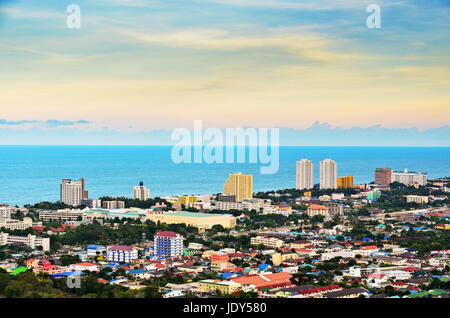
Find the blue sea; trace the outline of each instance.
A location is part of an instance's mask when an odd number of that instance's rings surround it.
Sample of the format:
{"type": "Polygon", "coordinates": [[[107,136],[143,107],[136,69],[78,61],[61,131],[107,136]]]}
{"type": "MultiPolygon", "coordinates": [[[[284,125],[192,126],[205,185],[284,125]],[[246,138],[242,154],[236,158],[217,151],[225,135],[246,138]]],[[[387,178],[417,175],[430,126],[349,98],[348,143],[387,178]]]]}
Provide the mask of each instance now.
{"type": "Polygon", "coordinates": [[[430,178],[450,176],[450,148],[446,147],[279,147],[279,171],[275,174],[260,174],[261,164],[232,164],[218,163],[214,164],[172,163],[170,146],[0,146],[0,203],[19,205],[44,201],[59,201],[59,185],[62,178],[77,179],[84,176],[90,198],[97,198],[101,196],[132,196],[132,187],[142,181],[150,190],[151,196],[220,193],[229,173],[240,172],[253,174],[254,192],[290,188],[295,188],[295,162],[303,158],[308,158],[314,162],[314,175],[315,183],[319,182],[319,161],[329,157],[338,163],[338,176],[353,174],[356,183],[367,183],[373,181],[375,167],[388,167],[399,171],[407,167],[409,171],[426,172],[430,178]]]}

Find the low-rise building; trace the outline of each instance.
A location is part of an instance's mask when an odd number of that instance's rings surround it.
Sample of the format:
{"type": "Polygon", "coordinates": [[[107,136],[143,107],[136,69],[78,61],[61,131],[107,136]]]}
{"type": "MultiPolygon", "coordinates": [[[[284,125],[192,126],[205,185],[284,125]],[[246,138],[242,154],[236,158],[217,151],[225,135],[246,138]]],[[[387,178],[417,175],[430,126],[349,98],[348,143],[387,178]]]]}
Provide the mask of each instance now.
{"type": "Polygon", "coordinates": [[[121,262],[129,262],[133,259],[137,259],[138,257],[138,249],[134,247],[130,246],[112,245],[108,246],[106,251],[107,255],[106,257],[108,261],[121,262]]]}
{"type": "Polygon", "coordinates": [[[282,246],[284,242],[282,240],[275,237],[261,236],[251,237],[250,241],[252,245],[259,245],[261,244],[269,248],[278,248],[282,246]]]}

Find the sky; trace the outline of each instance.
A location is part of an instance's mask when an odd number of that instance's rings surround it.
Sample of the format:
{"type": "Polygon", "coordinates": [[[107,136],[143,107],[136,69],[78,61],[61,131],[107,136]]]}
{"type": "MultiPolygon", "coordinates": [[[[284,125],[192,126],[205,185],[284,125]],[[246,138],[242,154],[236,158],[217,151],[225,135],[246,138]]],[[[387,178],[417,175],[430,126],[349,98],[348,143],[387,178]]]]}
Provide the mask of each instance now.
{"type": "Polygon", "coordinates": [[[349,144],[424,145],[450,145],[450,0],[202,0],[76,0],[64,1],[0,0],[0,144],[165,144],[171,130],[180,127],[192,128],[194,120],[203,120],[205,127],[229,128],[238,127],[280,127],[282,143],[300,145],[349,144]],[[67,8],[73,2],[81,7],[81,28],[72,30],[66,26],[67,8]],[[381,28],[369,29],[366,24],[368,4],[377,3],[381,10],[381,28]]]}

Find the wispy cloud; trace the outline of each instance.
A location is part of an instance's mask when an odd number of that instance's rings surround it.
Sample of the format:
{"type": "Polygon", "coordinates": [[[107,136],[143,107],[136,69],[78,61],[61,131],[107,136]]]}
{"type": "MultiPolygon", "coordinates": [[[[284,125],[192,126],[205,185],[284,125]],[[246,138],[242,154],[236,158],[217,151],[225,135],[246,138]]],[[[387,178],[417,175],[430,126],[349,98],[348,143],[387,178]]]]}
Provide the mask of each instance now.
{"type": "Polygon", "coordinates": [[[0,127],[1,125],[10,126],[20,126],[32,124],[37,124],[33,126],[35,126],[43,128],[55,128],[63,126],[70,126],[90,124],[91,122],[92,121],[82,120],[75,121],[65,120],[48,120],[44,121],[38,120],[12,120],[12,121],[4,119],[0,119],[0,127]]]}
{"type": "Polygon", "coordinates": [[[144,32],[126,29],[119,29],[120,33],[129,37],[135,41],[150,44],[160,45],[170,47],[187,48],[203,50],[231,51],[248,50],[273,50],[280,51],[311,60],[327,61],[342,60],[353,60],[363,58],[358,52],[339,51],[332,47],[342,43],[328,37],[324,34],[308,31],[309,27],[295,27],[289,28],[286,27],[282,28],[267,28],[263,34],[253,34],[244,31],[236,32],[220,29],[182,29],[159,33],[151,32],[144,32]]]}
{"type": "MultiPolygon", "coordinates": [[[[201,2],[213,2],[225,5],[244,7],[253,7],[277,9],[289,9],[318,11],[319,10],[333,10],[356,9],[366,8],[366,6],[375,2],[372,0],[313,0],[315,1],[307,0],[298,0],[294,1],[282,0],[201,0],[201,2]]],[[[392,1],[378,0],[377,4],[385,6],[403,5],[405,1],[392,1]]]]}
{"type": "Polygon", "coordinates": [[[35,123],[39,123],[39,121],[31,120],[23,120],[13,121],[9,121],[5,119],[0,119],[0,125],[11,125],[13,126],[26,124],[35,123]]]}
{"type": "MultiPolygon", "coordinates": [[[[361,127],[355,126],[350,128],[334,127],[327,123],[317,121],[305,129],[280,128],[280,145],[285,146],[415,146],[450,146],[450,126],[445,126],[422,130],[415,127],[405,128],[386,128],[380,125],[375,125],[368,127],[361,127]]],[[[74,126],[65,127],[66,123],[62,122],[52,130],[34,126],[26,129],[16,130],[0,127],[0,144],[7,144],[74,145],[171,145],[175,143],[171,138],[171,130],[157,129],[149,131],[134,130],[130,129],[126,130],[113,129],[106,127],[89,130],[74,126]]]]}

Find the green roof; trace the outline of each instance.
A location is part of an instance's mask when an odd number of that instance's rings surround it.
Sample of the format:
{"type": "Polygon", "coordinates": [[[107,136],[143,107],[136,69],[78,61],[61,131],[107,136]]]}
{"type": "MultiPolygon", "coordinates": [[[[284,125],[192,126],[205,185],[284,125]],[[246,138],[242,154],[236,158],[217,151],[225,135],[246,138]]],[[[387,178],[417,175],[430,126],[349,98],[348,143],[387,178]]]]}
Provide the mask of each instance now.
{"type": "Polygon", "coordinates": [[[18,267],[13,269],[12,270],[10,274],[12,275],[16,275],[23,272],[25,272],[29,269],[27,267],[21,266],[22,267],[18,267]]]}
{"type": "Polygon", "coordinates": [[[446,292],[442,290],[436,289],[437,290],[432,290],[418,293],[407,295],[410,298],[417,298],[422,297],[433,294],[434,295],[441,295],[446,293],[446,292]]]}

